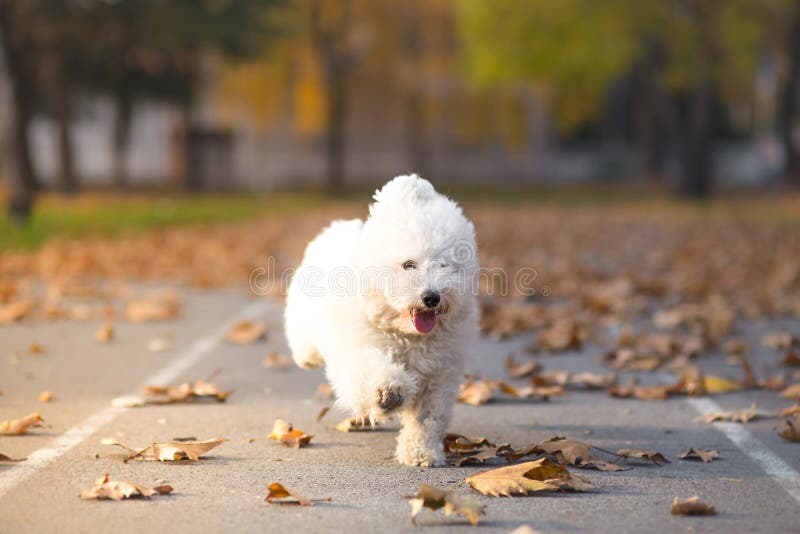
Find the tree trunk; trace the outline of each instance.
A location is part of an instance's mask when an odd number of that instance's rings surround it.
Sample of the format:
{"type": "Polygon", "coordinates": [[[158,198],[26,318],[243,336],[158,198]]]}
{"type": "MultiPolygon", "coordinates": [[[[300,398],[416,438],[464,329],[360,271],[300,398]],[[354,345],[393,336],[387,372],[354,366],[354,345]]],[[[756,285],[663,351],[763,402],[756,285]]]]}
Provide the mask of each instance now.
{"type": "Polygon", "coordinates": [[[73,96],[71,91],[62,78],[61,86],[57,91],[55,97],[55,115],[57,126],[59,153],[59,168],[57,178],[58,189],[63,193],[70,194],[76,192],[78,188],[74,164],[72,135],[71,128],[72,118],[73,96]]]}
{"type": "Polygon", "coordinates": [[[329,73],[327,111],[328,121],[326,131],[325,149],[326,153],[326,173],[325,188],[330,191],[340,191],[344,185],[344,179],[346,152],[346,137],[347,91],[346,80],[336,73],[329,73]]]}
{"type": "Polygon", "coordinates": [[[127,167],[126,162],[130,136],[131,120],[133,108],[131,99],[126,95],[117,95],[115,100],[116,108],[116,112],[114,126],[112,164],[112,172],[113,182],[116,187],[123,188],[128,185],[127,167]]]}
{"type": "Polygon", "coordinates": [[[711,126],[712,89],[709,81],[698,82],[689,95],[685,119],[686,126],[683,138],[682,163],[682,169],[678,192],[682,196],[689,198],[705,198],[710,196],[712,188],[712,153],[713,149],[711,126]]]}
{"type": "Polygon", "coordinates": [[[29,217],[36,192],[41,188],[33,166],[28,134],[32,117],[34,86],[24,58],[24,49],[13,40],[13,2],[0,0],[0,44],[3,50],[6,68],[10,81],[11,98],[9,144],[7,152],[9,160],[8,176],[9,190],[9,211],[15,221],[23,224],[29,217]]]}
{"type": "Polygon", "coordinates": [[[794,185],[800,185],[800,156],[794,142],[793,132],[797,109],[797,94],[800,83],[800,0],[795,1],[789,37],[787,43],[789,62],[786,78],[780,92],[777,121],[780,138],[784,148],[785,160],[785,176],[788,183],[794,185]]]}

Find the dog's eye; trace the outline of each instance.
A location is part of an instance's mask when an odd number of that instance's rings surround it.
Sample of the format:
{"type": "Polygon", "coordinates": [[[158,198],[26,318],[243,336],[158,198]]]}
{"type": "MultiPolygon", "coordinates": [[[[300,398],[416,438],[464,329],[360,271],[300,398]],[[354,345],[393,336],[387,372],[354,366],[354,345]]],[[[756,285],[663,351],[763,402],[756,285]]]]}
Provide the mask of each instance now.
{"type": "Polygon", "coordinates": [[[416,262],[413,260],[407,260],[402,263],[403,270],[409,270],[416,269],[416,262]]]}

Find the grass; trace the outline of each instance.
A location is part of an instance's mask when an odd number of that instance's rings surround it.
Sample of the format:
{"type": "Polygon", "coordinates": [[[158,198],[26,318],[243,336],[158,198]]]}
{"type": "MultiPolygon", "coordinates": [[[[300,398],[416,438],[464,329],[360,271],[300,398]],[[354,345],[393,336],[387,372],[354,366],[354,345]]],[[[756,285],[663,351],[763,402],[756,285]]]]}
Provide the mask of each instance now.
{"type": "MultiPolygon", "coordinates": [[[[149,230],[183,225],[225,223],[253,219],[267,213],[299,213],[335,203],[349,204],[354,203],[364,208],[374,189],[352,188],[332,198],[315,192],[290,191],[267,194],[206,194],[192,195],[162,192],[138,192],[122,193],[90,192],[71,197],[49,194],[42,195],[38,200],[32,220],[24,227],[15,226],[4,211],[0,211],[0,250],[34,250],[52,238],[79,239],[89,237],[123,237],[149,230]]],[[[612,184],[599,185],[583,184],[574,186],[496,187],[477,188],[444,186],[441,191],[464,203],[468,209],[502,205],[536,208],[550,206],[565,210],[632,208],[646,212],[663,212],[690,217],[722,217],[726,219],[767,222],[784,226],[793,231],[800,227],[800,195],[722,195],[705,202],[679,202],[663,189],[623,186],[612,184]]],[[[0,190],[0,210],[5,203],[0,190]]]]}
{"type": "Polygon", "coordinates": [[[0,250],[32,250],[53,238],[115,237],[131,235],[147,230],[182,225],[233,222],[256,218],[264,213],[291,212],[312,209],[323,201],[320,196],[311,194],[283,193],[271,195],[218,194],[196,195],[162,194],[110,194],[88,193],[70,197],[46,194],[39,199],[30,222],[23,227],[16,226],[7,214],[0,214],[0,250]]]}

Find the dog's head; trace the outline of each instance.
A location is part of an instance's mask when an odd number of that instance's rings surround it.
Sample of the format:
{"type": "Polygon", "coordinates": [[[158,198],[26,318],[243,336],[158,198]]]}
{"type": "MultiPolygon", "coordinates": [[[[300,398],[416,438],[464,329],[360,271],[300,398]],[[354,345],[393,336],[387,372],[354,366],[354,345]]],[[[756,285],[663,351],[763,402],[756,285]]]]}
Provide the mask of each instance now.
{"type": "Polygon", "coordinates": [[[456,203],[435,191],[431,183],[415,175],[394,178],[374,195],[375,202],[370,206],[370,214],[364,225],[357,253],[357,262],[361,271],[362,295],[367,316],[374,324],[395,329],[406,334],[425,335],[447,323],[473,295],[473,282],[477,265],[474,227],[456,203]]]}

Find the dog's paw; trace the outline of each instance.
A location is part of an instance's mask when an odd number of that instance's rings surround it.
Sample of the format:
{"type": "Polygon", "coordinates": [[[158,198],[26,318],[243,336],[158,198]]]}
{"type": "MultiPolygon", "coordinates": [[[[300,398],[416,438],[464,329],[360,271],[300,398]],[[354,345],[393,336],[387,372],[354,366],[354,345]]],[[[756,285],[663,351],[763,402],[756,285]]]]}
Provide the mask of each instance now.
{"type": "Polygon", "coordinates": [[[388,412],[402,406],[405,399],[401,387],[397,385],[382,385],[377,389],[378,405],[383,412],[388,412]]]}
{"type": "Polygon", "coordinates": [[[423,447],[405,447],[401,445],[397,447],[396,458],[399,463],[406,466],[429,467],[439,467],[448,465],[445,456],[443,452],[435,449],[423,447]]]}
{"type": "Polygon", "coordinates": [[[296,364],[300,367],[307,370],[321,367],[325,365],[324,359],[315,351],[304,355],[293,354],[293,358],[296,364]]]}

